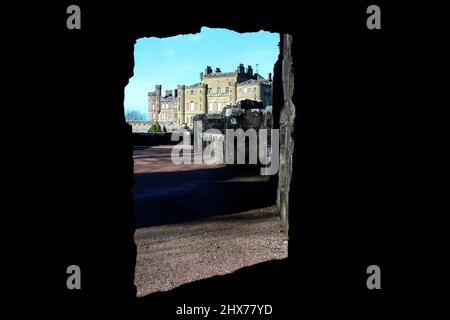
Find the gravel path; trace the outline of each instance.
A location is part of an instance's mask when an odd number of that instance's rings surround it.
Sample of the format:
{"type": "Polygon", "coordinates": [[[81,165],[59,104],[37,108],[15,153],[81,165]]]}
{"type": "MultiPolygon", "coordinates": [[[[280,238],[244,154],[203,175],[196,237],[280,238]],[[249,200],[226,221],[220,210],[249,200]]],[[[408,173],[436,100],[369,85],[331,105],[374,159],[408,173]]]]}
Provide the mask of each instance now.
{"type": "Polygon", "coordinates": [[[279,218],[271,213],[271,207],[256,213],[252,212],[215,218],[191,223],[158,226],[138,229],[135,234],[138,255],[136,268],[135,283],[140,297],[156,291],[166,291],[183,284],[208,277],[230,273],[240,268],[273,259],[281,259],[287,257],[287,246],[286,235],[283,230],[279,218]]]}
{"type": "Polygon", "coordinates": [[[156,147],[135,149],[135,161],[136,185],[134,194],[136,219],[138,228],[135,233],[135,240],[137,247],[137,257],[135,280],[139,297],[158,291],[166,291],[186,283],[214,276],[230,273],[240,268],[273,259],[282,259],[287,257],[287,237],[282,227],[279,217],[275,215],[272,205],[267,208],[268,198],[265,194],[267,187],[267,179],[260,176],[236,176],[227,169],[203,165],[186,165],[181,168],[172,164],[170,160],[170,147],[156,147]]]}

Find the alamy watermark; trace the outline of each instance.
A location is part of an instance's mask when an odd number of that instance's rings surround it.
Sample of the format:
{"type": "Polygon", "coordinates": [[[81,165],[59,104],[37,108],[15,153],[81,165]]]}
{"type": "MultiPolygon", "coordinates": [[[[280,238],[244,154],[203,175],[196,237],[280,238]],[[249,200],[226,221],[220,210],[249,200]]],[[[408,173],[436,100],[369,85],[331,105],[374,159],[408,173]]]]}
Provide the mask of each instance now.
{"type": "Polygon", "coordinates": [[[277,174],[279,167],[279,129],[259,129],[258,132],[252,128],[245,131],[241,129],[227,129],[224,135],[219,129],[209,129],[203,132],[201,121],[195,121],[193,128],[193,151],[191,147],[191,133],[186,130],[181,130],[173,132],[171,138],[172,141],[178,141],[182,139],[178,145],[182,148],[173,148],[171,156],[172,161],[175,165],[196,163],[197,164],[205,163],[228,164],[235,164],[235,159],[237,164],[250,164],[255,165],[259,163],[263,166],[260,170],[261,175],[272,175],[277,174]],[[268,145],[268,135],[270,132],[270,145],[268,145]]]}

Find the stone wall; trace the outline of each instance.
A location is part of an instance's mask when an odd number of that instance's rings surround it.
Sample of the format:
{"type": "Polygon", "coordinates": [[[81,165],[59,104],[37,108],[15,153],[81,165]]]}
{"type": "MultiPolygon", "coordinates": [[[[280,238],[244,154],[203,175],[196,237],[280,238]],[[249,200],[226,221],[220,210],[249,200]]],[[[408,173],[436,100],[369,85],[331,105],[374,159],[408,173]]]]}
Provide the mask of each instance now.
{"type": "MultiPolygon", "coordinates": [[[[321,313],[321,318],[352,313],[357,305],[371,312],[396,305],[396,298],[406,291],[417,294],[417,281],[410,281],[422,266],[404,267],[420,261],[416,251],[434,246],[414,241],[424,230],[410,223],[431,211],[422,210],[417,192],[416,163],[412,160],[418,153],[417,140],[405,124],[413,112],[409,101],[418,97],[410,91],[420,77],[413,52],[422,47],[416,33],[397,29],[392,17],[401,17],[385,3],[387,29],[367,30],[365,22],[365,6],[351,2],[322,3],[300,2],[295,10],[286,3],[267,6],[260,3],[247,3],[252,12],[237,12],[235,6],[224,6],[212,15],[209,5],[186,6],[181,10],[167,10],[167,2],[111,2],[107,4],[82,1],[82,30],[67,30],[65,22],[66,3],[31,2],[9,11],[13,18],[4,22],[15,34],[5,40],[5,53],[19,57],[18,62],[6,59],[16,75],[29,75],[26,98],[44,102],[45,108],[27,108],[27,117],[35,124],[27,130],[33,133],[33,144],[8,144],[5,169],[20,174],[6,184],[15,194],[5,196],[14,210],[8,210],[6,226],[18,234],[7,239],[6,273],[8,296],[19,299],[31,311],[64,309],[117,314],[126,301],[134,302],[136,292],[133,281],[136,252],[134,241],[133,205],[131,191],[133,180],[133,156],[124,115],[124,89],[133,75],[133,50],[137,39],[144,37],[165,37],[199,32],[201,27],[227,28],[240,32],[266,31],[293,34],[293,38],[283,37],[281,59],[274,70],[274,126],[280,125],[284,132],[283,167],[280,173],[280,204],[289,220],[289,274],[277,287],[266,281],[268,273],[255,273],[253,266],[243,275],[211,278],[208,286],[197,283],[181,297],[179,293],[161,293],[146,300],[161,298],[145,310],[145,316],[162,313],[157,319],[172,318],[176,306],[185,304],[248,303],[250,297],[256,303],[271,303],[279,318],[288,319],[300,301],[304,313],[321,313]],[[365,285],[367,264],[378,263],[388,272],[382,294],[367,291],[365,285]],[[81,265],[82,290],[66,290],[66,267],[73,264],[81,265]],[[64,143],[59,143],[52,123],[65,118],[65,127],[76,128],[63,133],[64,143]],[[292,69],[295,68],[295,93],[292,98],[292,69]],[[12,251],[8,247],[10,242],[20,243],[12,251]],[[292,126],[295,103],[295,132],[292,126]],[[18,168],[9,166],[9,162],[16,162],[18,168]],[[161,301],[166,301],[167,307],[161,308],[161,301]],[[158,14],[164,8],[169,14],[158,14]],[[27,56],[31,47],[33,59],[27,56]]],[[[12,76],[7,80],[20,86],[5,91],[24,96],[23,83],[12,76]]]]}
{"type": "Polygon", "coordinates": [[[128,124],[131,125],[132,129],[132,132],[141,133],[147,133],[151,126],[153,122],[154,121],[147,121],[134,120],[130,121],[127,121],[128,124]]]}
{"type": "Polygon", "coordinates": [[[292,35],[283,35],[282,40],[282,48],[281,75],[283,86],[283,103],[281,107],[279,123],[280,135],[280,162],[279,177],[277,197],[277,207],[280,213],[283,222],[287,230],[289,229],[289,201],[292,167],[292,158],[294,150],[294,141],[293,136],[295,113],[295,106],[293,102],[294,82],[294,73],[291,49],[292,39],[292,35]]]}
{"type": "MultiPolygon", "coordinates": [[[[222,113],[218,114],[202,114],[194,117],[194,121],[201,121],[202,125],[202,132],[212,129],[220,130],[216,133],[203,133],[203,148],[209,143],[223,143],[224,152],[220,155],[215,154],[214,163],[220,163],[225,160],[224,156],[226,151],[225,138],[225,134],[228,129],[238,130],[239,129],[243,130],[244,132],[249,129],[255,129],[256,133],[258,134],[259,129],[269,129],[273,128],[272,107],[262,108],[262,103],[257,101],[244,100],[233,106],[229,106],[224,109],[222,113]],[[248,108],[252,106],[255,108],[248,108]]],[[[245,145],[247,157],[250,146],[248,140],[245,145]]],[[[268,142],[270,145],[270,131],[268,131],[268,142]]]]}

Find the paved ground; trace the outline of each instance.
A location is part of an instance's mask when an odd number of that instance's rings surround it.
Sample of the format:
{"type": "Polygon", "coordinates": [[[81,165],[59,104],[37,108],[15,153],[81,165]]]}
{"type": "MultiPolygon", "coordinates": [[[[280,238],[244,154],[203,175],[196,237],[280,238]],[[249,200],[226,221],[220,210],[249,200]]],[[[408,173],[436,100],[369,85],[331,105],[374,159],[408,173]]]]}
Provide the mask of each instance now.
{"type": "Polygon", "coordinates": [[[242,170],[242,166],[226,167],[197,164],[175,166],[170,159],[171,146],[159,146],[155,147],[135,147],[134,152],[136,184],[134,188],[135,208],[137,229],[135,235],[138,253],[135,280],[139,297],[153,292],[169,290],[185,283],[221,274],[226,274],[243,267],[272,259],[281,259],[287,257],[287,241],[279,219],[273,212],[274,195],[273,186],[267,177],[261,176],[254,170],[242,170]]]}

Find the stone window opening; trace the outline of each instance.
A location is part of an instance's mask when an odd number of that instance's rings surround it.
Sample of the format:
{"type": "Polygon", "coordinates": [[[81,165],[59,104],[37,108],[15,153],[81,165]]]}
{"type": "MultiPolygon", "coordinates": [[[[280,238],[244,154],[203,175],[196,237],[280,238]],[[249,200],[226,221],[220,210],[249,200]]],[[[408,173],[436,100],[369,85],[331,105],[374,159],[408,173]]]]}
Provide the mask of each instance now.
{"type": "MultiPolygon", "coordinates": [[[[181,100],[178,98],[179,103],[178,106],[178,111],[182,111],[183,107],[182,102],[186,101],[185,103],[185,107],[183,112],[194,112],[188,115],[177,115],[177,122],[191,124],[193,123],[193,119],[196,111],[202,111],[202,104],[203,100],[205,100],[204,108],[208,110],[212,110],[220,112],[226,104],[224,101],[218,102],[209,102],[209,96],[208,100],[202,99],[200,96],[198,99],[195,97],[189,97],[189,101],[187,95],[187,94],[192,95],[196,95],[196,90],[191,89],[183,91],[185,96],[186,96],[186,100],[181,100]],[[181,117],[185,117],[183,122],[181,117]]],[[[233,89],[228,86],[223,87],[224,91],[218,85],[217,90],[217,94],[226,93],[232,93],[233,89]]],[[[208,88],[208,94],[213,94],[214,88],[208,88]]],[[[166,121],[167,116],[165,113],[161,116],[166,121]]],[[[211,100],[219,100],[215,97],[212,97],[211,100]]],[[[142,295],[142,292],[145,294],[145,290],[137,294],[142,295]]],[[[240,87],[239,90],[241,92],[244,90],[240,87]]],[[[229,97],[227,96],[219,99],[224,99],[229,97]]],[[[188,206],[185,205],[184,207],[186,210],[188,206]]],[[[218,84],[217,85],[221,82],[216,80],[218,84]]],[[[183,188],[183,185],[178,186],[183,188]]],[[[156,109],[155,105],[152,107],[156,109]]],[[[256,87],[254,90],[256,93],[256,87]]],[[[246,88],[244,92],[247,92],[246,88]]],[[[246,184],[243,181],[242,184],[246,184]]],[[[252,183],[247,183],[250,185],[252,183]]]]}

